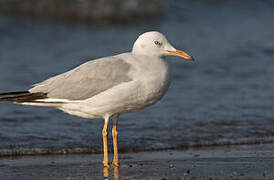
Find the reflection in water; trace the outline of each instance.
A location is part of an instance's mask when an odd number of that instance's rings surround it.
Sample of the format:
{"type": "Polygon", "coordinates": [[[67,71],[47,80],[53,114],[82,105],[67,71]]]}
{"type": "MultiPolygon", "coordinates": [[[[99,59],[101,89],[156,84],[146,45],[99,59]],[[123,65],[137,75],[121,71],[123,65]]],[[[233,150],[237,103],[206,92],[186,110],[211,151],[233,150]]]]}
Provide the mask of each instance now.
{"type": "MultiPolygon", "coordinates": [[[[119,178],[120,168],[115,166],[113,166],[113,172],[114,180],[119,180],[119,178]]],[[[105,180],[108,180],[109,178],[110,168],[106,167],[104,167],[103,170],[103,176],[105,180]]]]}
{"type": "Polygon", "coordinates": [[[114,167],[114,180],[119,180],[119,178],[120,168],[115,166],[114,167]]]}
{"type": "Polygon", "coordinates": [[[108,179],[109,177],[109,168],[107,167],[103,167],[103,175],[104,179],[108,179]]]}

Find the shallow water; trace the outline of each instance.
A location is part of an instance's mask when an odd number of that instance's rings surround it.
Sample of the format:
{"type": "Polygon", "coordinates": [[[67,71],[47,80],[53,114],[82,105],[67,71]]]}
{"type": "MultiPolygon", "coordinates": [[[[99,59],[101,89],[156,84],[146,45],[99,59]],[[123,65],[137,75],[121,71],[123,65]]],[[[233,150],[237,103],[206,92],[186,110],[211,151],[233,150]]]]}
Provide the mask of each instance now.
{"type": "MultiPolygon", "coordinates": [[[[154,22],[125,26],[119,25],[97,27],[93,26],[60,24],[23,18],[17,19],[0,16],[0,92],[27,90],[33,84],[52,76],[66,71],[88,60],[129,51],[138,34],[148,30],[157,30],[163,32],[175,47],[191,52],[197,61],[195,63],[187,62],[175,57],[166,58],[172,70],[173,82],[167,94],[159,103],[139,112],[121,116],[119,123],[119,143],[121,151],[129,151],[163,149],[171,148],[178,149],[194,146],[261,143],[274,142],[274,65],[273,61],[274,57],[274,4],[267,1],[187,1],[169,1],[167,13],[154,22]]],[[[24,106],[1,102],[0,107],[0,155],[81,152],[97,153],[102,151],[101,136],[103,121],[83,119],[65,114],[56,109],[24,106]]]]}

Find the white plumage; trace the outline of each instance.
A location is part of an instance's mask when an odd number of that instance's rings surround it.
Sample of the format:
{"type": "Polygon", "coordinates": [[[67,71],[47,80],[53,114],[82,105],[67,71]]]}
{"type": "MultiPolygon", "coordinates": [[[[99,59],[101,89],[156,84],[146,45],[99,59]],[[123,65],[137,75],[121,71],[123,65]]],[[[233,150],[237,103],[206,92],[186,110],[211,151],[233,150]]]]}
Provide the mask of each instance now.
{"type": "Polygon", "coordinates": [[[67,113],[86,118],[101,118],[105,119],[105,125],[103,130],[104,144],[104,165],[108,167],[107,146],[107,128],[109,119],[113,116],[114,122],[113,134],[114,142],[114,159],[113,164],[119,167],[117,144],[117,134],[116,127],[119,115],[125,113],[137,111],[157,102],[163,97],[169,86],[170,82],[168,65],[163,58],[168,55],[174,55],[182,57],[188,60],[194,60],[191,56],[183,51],[177,50],[173,47],[161,33],[153,31],[142,34],[136,41],[131,52],[121,54],[102,58],[90,61],[79,66],[65,73],[59,75],[37,84],[27,92],[17,94],[15,93],[7,93],[0,95],[0,100],[6,100],[27,105],[44,106],[48,106],[57,108],[67,113]]]}

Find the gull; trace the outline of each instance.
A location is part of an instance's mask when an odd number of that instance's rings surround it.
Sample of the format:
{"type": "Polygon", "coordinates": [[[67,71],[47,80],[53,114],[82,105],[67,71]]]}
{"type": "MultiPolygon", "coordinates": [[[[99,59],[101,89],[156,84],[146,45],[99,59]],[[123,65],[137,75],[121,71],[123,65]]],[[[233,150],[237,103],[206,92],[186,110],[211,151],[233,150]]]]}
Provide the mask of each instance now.
{"type": "Polygon", "coordinates": [[[143,34],[138,37],[134,44],[131,52],[124,53],[117,55],[101,58],[89,61],[71,70],[56,76],[50,78],[40,83],[33,85],[33,87],[27,91],[6,93],[0,94],[0,101],[10,101],[19,104],[37,106],[42,106],[53,107],[63,111],[69,114],[85,118],[93,119],[97,118],[104,119],[104,126],[102,132],[103,139],[104,157],[103,163],[104,167],[110,167],[108,159],[108,145],[107,140],[109,119],[113,119],[113,126],[112,131],[114,156],[112,164],[115,167],[119,167],[118,148],[118,136],[117,127],[119,116],[124,113],[135,112],[153,104],[160,100],[167,91],[170,84],[170,78],[168,65],[165,61],[165,57],[169,55],[182,57],[187,60],[194,61],[194,58],[189,54],[183,51],[175,49],[168,41],[164,35],[159,32],[151,31],[143,34]]]}

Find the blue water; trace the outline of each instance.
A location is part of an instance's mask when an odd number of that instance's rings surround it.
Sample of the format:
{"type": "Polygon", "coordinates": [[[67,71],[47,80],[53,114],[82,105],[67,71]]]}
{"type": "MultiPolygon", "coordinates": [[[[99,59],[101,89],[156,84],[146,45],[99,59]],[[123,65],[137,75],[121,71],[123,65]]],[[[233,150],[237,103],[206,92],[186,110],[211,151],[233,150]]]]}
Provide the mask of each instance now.
{"type": "MultiPolygon", "coordinates": [[[[175,47],[191,53],[196,59],[195,64],[175,57],[168,57],[167,61],[171,67],[173,82],[168,92],[160,102],[142,111],[122,116],[119,122],[119,145],[122,152],[142,150],[165,149],[169,148],[180,149],[195,146],[260,143],[274,143],[274,22],[274,5],[269,1],[186,1],[169,1],[166,13],[153,21],[127,25],[92,26],[56,23],[25,18],[13,18],[0,15],[0,92],[27,90],[33,84],[73,68],[89,60],[101,57],[120,53],[131,50],[132,45],[140,33],[150,30],[155,30],[163,32],[175,47]]],[[[0,155],[23,154],[88,152],[93,153],[102,152],[101,131],[103,124],[103,120],[90,120],[68,115],[54,109],[17,105],[4,102],[0,102],[0,155]]]]}

